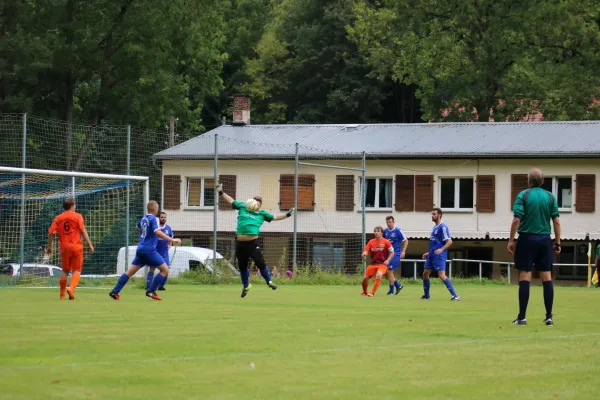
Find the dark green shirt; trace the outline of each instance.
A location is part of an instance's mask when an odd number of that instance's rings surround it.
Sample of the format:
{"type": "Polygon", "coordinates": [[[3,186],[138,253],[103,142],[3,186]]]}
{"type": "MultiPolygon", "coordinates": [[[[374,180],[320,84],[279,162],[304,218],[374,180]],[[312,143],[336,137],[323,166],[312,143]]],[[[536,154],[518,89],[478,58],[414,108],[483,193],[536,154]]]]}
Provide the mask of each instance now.
{"type": "Polygon", "coordinates": [[[513,216],[521,220],[518,228],[518,233],[545,234],[549,235],[551,232],[550,220],[559,217],[558,205],[555,196],[551,193],[539,187],[533,187],[525,190],[519,193],[513,206],[513,216]]]}
{"type": "Polygon", "coordinates": [[[236,234],[245,235],[258,235],[260,231],[260,228],[265,221],[270,222],[273,220],[274,216],[269,212],[262,210],[255,212],[248,211],[244,202],[238,201],[237,200],[232,202],[232,207],[238,210],[237,227],[236,234]]]}

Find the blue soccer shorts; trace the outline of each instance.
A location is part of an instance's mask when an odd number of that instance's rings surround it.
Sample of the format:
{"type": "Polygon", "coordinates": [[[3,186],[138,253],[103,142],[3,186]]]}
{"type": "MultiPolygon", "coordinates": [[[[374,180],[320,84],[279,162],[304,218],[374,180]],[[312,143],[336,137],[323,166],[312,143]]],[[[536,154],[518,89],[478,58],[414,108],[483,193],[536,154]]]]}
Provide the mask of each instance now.
{"type": "Polygon", "coordinates": [[[393,271],[397,270],[401,262],[400,255],[396,255],[398,256],[395,256],[391,259],[389,264],[388,266],[388,270],[392,270],[393,271]]]}
{"type": "Polygon", "coordinates": [[[137,252],[136,250],[136,255],[132,262],[132,265],[147,266],[154,268],[159,266],[166,262],[164,260],[157,251],[147,252],[137,252]]]}
{"type": "Polygon", "coordinates": [[[430,255],[426,260],[424,268],[427,269],[432,269],[436,271],[440,271],[445,272],[446,268],[446,259],[447,258],[434,255],[430,255]]]}

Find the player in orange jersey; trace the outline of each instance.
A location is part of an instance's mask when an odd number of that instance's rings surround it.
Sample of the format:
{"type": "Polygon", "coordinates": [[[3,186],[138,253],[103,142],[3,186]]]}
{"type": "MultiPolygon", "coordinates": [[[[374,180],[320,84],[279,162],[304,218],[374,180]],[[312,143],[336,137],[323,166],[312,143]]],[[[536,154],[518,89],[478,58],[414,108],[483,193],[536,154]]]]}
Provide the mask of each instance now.
{"type": "Polygon", "coordinates": [[[384,238],[383,237],[383,227],[377,225],[374,229],[375,238],[370,240],[365,247],[361,257],[364,258],[368,255],[370,256],[370,263],[365,272],[362,282],[362,286],[363,290],[361,294],[363,296],[373,297],[381,282],[381,277],[386,274],[390,262],[394,255],[394,250],[391,242],[384,238]],[[368,294],[368,281],[375,275],[375,282],[373,286],[372,291],[368,294]]]}
{"type": "Polygon", "coordinates": [[[50,227],[47,241],[46,254],[50,257],[52,250],[52,242],[54,235],[58,234],[59,238],[61,259],[62,261],[62,272],[59,279],[60,289],[60,299],[65,300],[65,290],[71,301],[75,299],[74,291],[79,282],[83,261],[83,246],[80,235],[83,235],[90,251],[93,252],[94,248],[89,237],[84,224],[83,216],[75,211],[76,206],[74,198],[67,198],[63,200],[63,207],[65,211],[56,217],[50,227]],[[70,285],[68,289],[66,288],[67,280],[67,276],[70,271],[72,273],[70,285]]]}

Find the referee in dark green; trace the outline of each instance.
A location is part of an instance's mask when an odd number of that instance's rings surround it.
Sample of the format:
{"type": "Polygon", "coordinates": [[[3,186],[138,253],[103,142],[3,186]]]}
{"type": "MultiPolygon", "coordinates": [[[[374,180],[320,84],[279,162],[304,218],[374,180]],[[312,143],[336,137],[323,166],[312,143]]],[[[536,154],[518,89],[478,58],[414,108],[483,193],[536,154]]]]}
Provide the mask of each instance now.
{"type": "Polygon", "coordinates": [[[554,253],[559,254],[561,249],[560,242],[561,232],[557,200],[553,194],[541,188],[544,178],[541,169],[533,168],[528,175],[528,184],[529,188],[519,193],[513,206],[513,220],[511,226],[509,241],[507,248],[510,253],[514,255],[515,268],[519,271],[519,313],[512,325],[527,325],[526,312],[530,294],[530,284],[533,266],[540,274],[540,278],[543,284],[543,291],[546,316],[543,322],[548,326],[553,326],[552,313],[554,294],[552,279],[552,270],[554,253]],[[552,221],[556,240],[552,244],[550,221],[552,221]],[[515,246],[514,236],[518,231],[519,236],[515,246]]]}

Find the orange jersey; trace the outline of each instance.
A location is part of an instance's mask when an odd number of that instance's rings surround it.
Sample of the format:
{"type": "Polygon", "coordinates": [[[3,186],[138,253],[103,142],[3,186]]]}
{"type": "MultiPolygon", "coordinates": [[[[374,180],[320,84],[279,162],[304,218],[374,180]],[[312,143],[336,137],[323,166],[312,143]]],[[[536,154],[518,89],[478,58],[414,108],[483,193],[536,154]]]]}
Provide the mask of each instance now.
{"type": "Polygon", "coordinates": [[[370,240],[365,247],[363,251],[368,251],[370,255],[371,264],[383,264],[387,259],[389,255],[391,249],[393,252],[393,247],[390,241],[386,239],[382,238],[378,240],[376,238],[370,240]]]}
{"type": "Polygon", "coordinates": [[[61,251],[72,248],[79,248],[83,249],[80,233],[85,229],[84,222],[82,215],[73,211],[65,211],[55,218],[49,229],[49,233],[54,234],[58,234],[61,251]]]}

